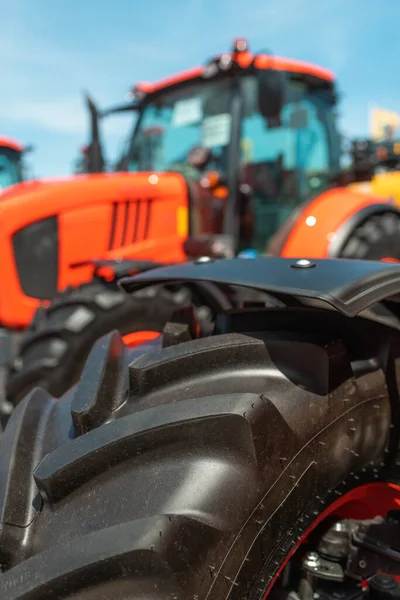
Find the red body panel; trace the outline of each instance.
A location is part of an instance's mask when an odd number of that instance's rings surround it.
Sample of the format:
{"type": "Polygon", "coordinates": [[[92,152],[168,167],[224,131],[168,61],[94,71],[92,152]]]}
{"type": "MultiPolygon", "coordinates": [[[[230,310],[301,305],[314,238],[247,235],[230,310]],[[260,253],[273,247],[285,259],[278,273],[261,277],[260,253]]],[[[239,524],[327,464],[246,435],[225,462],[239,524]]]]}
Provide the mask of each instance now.
{"type": "Polygon", "coordinates": [[[328,258],[329,247],[340,227],[359,211],[372,204],[388,204],[386,199],[355,193],[345,188],[336,188],[325,192],[318,196],[303,209],[292,229],[283,247],[281,255],[288,258],[306,257],[311,258],[328,258]],[[309,221],[314,225],[307,225],[307,217],[315,217],[309,221]]]}
{"type": "Polygon", "coordinates": [[[15,232],[32,223],[53,215],[59,215],[59,263],[58,290],[70,285],[76,285],[90,279],[92,271],[90,267],[73,268],[72,264],[98,258],[122,258],[155,259],[161,262],[180,261],[186,259],[181,246],[187,234],[179,225],[179,211],[187,211],[187,188],[183,178],[176,174],[160,174],[156,184],[149,183],[149,173],[132,174],[120,173],[116,174],[86,175],[67,179],[20,184],[5,192],[0,203],[0,254],[2,258],[2,277],[6,285],[0,293],[0,323],[5,327],[18,328],[27,326],[40,302],[36,299],[26,296],[21,289],[13,253],[12,237],[15,232]]]}

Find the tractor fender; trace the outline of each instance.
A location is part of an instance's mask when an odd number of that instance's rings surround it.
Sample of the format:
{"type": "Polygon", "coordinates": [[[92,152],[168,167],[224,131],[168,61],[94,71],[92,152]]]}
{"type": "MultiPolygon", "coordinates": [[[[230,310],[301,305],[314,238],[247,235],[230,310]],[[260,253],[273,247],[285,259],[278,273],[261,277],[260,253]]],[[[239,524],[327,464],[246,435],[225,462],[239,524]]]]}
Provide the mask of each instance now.
{"type": "Polygon", "coordinates": [[[345,240],[345,233],[353,230],[356,223],[353,219],[365,219],[367,215],[361,211],[372,211],[391,212],[398,212],[394,204],[385,198],[380,198],[354,192],[345,187],[328,190],[320,194],[307,203],[301,206],[292,222],[290,227],[283,239],[279,254],[283,257],[292,258],[298,257],[315,258],[328,258],[334,240],[341,239],[345,240]],[[345,228],[341,238],[337,235],[345,228]],[[348,226],[350,220],[353,227],[348,226]]]}
{"type": "Polygon", "coordinates": [[[372,216],[379,215],[386,213],[394,214],[400,216],[400,211],[396,206],[389,204],[376,203],[366,206],[349,217],[340,227],[335,233],[329,245],[328,252],[328,258],[334,258],[340,256],[342,250],[349,239],[355,230],[372,216]]]}

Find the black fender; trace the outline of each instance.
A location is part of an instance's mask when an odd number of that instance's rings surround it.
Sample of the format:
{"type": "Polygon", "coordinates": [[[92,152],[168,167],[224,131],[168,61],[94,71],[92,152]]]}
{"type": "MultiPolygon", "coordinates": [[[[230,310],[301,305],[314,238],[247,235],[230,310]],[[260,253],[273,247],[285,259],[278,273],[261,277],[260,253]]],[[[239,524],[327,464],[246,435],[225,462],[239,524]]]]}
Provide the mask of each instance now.
{"type": "Polygon", "coordinates": [[[169,285],[181,283],[194,288],[200,283],[207,283],[223,290],[228,286],[238,286],[269,294],[288,306],[309,306],[335,310],[345,316],[353,317],[382,301],[398,302],[400,298],[400,264],[377,261],[367,261],[352,259],[325,259],[313,260],[264,257],[250,260],[237,259],[212,259],[196,261],[149,271],[119,281],[119,285],[128,293],[159,284],[169,285]]]}
{"type": "Polygon", "coordinates": [[[363,208],[355,213],[343,223],[341,227],[336,231],[328,249],[328,258],[335,258],[340,256],[343,249],[355,230],[372,216],[388,213],[395,214],[400,217],[400,212],[394,204],[390,203],[374,203],[363,208]]]}

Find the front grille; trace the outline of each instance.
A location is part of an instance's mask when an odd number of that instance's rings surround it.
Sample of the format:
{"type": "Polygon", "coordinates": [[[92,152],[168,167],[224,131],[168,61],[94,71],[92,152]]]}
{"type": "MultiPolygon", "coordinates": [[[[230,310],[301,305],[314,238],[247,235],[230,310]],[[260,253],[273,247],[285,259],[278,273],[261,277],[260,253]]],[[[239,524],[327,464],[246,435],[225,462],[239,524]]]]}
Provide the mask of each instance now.
{"type": "Polygon", "coordinates": [[[145,198],[113,203],[112,210],[110,236],[108,248],[110,250],[116,249],[134,243],[148,239],[151,220],[153,198],[145,198]]]}

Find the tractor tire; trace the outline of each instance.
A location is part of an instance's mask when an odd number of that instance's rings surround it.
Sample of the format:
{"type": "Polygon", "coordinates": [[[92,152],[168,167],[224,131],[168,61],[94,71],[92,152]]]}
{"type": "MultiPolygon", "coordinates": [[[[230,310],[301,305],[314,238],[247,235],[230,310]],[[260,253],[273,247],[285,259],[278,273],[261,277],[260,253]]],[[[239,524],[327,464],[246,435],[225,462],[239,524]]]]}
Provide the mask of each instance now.
{"type": "Polygon", "coordinates": [[[78,380],[88,354],[95,341],[105,334],[115,329],[121,330],[122,335],[139,331],[149,331],[162,332],[164,326],[178,305],[189,301],[187,295],[173,294],[162,288],[153,288],[133,297],[120,290],[115,281],[109,282],[99,279],[95,279],[76,288],[70,288],[59,294],[47,308],[41,307],[35,312],[32,322],[21,341],[18,354],[8,375],[6,387],[6,400],[15,406],[35,385],[41,387],[58,398],[78,380]]]}
{"type": "Polygon", "coordinates": [[[262,600],[283,562],[316,517],[345,492],[388,477],[392,470],[392,443],[397,431],[392,422],[391,402],[398,402],[393,368],[389,385],[383,367],[353,369],[344,342],[338,340],[328,344],[286,333],[258,337],[234,333],[191,340],[142,355],[129,364],[129,352],[115,331],[95,342],[78,385],[57,402],[43,389],[34,389],[14,410],[4,432],[0,450],[0,565],[1,600],[56,600],[76,598],[80,600],[262,600]]]}
{"type": "Polygon", "coordinates": [[[392,258],[400,260],[400,216],[393,213],[388,212],[372,216],[368,218],[352,232],[341,251],[340,258],[346,258],[380,260],[384,258],[392,258]]]}

